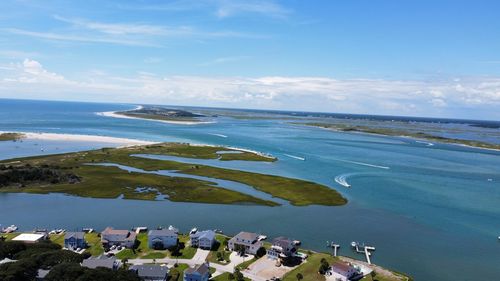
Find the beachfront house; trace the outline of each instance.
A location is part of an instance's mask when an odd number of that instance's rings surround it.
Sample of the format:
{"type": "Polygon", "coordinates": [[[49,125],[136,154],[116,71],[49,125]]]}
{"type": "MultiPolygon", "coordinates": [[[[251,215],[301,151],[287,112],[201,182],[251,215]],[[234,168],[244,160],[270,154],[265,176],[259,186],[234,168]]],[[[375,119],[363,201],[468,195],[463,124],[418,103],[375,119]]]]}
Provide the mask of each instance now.
{"type": "Polygon", "coordinates": [[[273,259],[285,259],[293,257],[297,252],[298,250],[298,241],[295,241],[285,237],[281,236],[276,238],[272,240],[272,245],[267,252],[267,254],[268,258],[273,259]]]}
{"type": "Polygon", "coordinates": [[[86,242],[84,238],[84,233],[82,232],[67,232],[65,233],[64,242],[64,247],[68,249],[76,249],[80,248],[81,249],[86,248],[86,242]]]}
{"type": "Polygon", "coordinates": [[[148,233],[148,244],[151,249],[155,249],[159,250],[163,249],[167,249],[178,244],[178,235],[175,231],[168,229],[162,229],[160,230],[150,230],[148,233]]]}
{"type": "Polygon", "coordinates": [[[133,248],[135,244],[137,234],[128,230],[116,230],[111,227],[107,227],[101,234],[101,241],[105,246],[109,247],[114,245],[121,246],[129,248],[133,248]]]}
{"type": "Polygon", "coordinates": [[[186,269],[184,272],[184,281],[208,281],[210,277],[210,270],[209,263],[207,262],[200,265],[194,266],[196,267],[186,269]]]}
{"type": "Polygon", "coordinates": [[[157,265],[134,265],[130,267],[130,270],[134,271],[138,276],[140,278],[143,280],[148,281],[166,281],[168,278],[168,274],[169,270],[167,266],[157,265]]]}
{"type": "Polygon", "coordinates": [[[353,266],[348,263],[340,261],[336,261],[331,265],[330,270],[331,275],[336,279],[334,280],[346,281],[350,280],[357,275],[358,275],[358,272],[353,266]]]}
{"type": "Polygon", "coordinates": [[[230,250],[235,251],[240,251],[249,254],[255,255],[258,249],[263,246],[263,242],[258,240],[259,235],[255,233],[245,232],[240,232],[235,236],[228,241],[228,246],[230,250]]]}
{"type": "Polygon", "coordinates": [[[206,230],[204,231],[198,231],[194,233],[190,234],[190,239],[191,245],[192,247],[196,247],[204,249],[211,249],[213,245],[214,245],[216,241],[215,236],[216,236],[215,231],[211,230],[206,230]]]}
{"type": "Polygon", "coordinates": [[[113,270],[117,270],[121,266],[121,262],[117,260],[113,255],[113,257],[109,257],[102,255],[101,256],[95,257],[90,257],[86,259],[83,260],[81,266],[93,269],[100,267],[108,268],[113,270]]]}

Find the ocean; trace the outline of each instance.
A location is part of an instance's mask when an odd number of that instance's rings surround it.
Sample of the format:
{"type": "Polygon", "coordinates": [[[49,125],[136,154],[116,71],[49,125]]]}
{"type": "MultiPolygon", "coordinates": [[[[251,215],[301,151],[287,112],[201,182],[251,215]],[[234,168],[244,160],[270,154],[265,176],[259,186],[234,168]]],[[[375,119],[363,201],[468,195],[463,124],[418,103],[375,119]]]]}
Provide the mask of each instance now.
{"type": "MultiPolygon", "coordinates": [[[[278,207],[181,203],[166,201],[147,201],[81,198],[59,194],[0,194],[0,225],[16,224],[26,231],[36,227],[73,229],[92,227],[100,230],[107,226],[121,227],[175,225],[185,232],[193,227],[219,229],[231,234],[244,230],[264,233],[269,237],[283,235],[302,241],[304,247],[327,252],[326,241],[335,241],[341,245],[339,254],[364,259],[362,255],[355,254],[349,247],[351,241],[365,242],[377,247],[371,261],[388,268],[409,274],[417,280],[497,280],[500,275],[500,169],[500,152],[446,144],[421,142],[406,138],[339,132],[294,124],[297,118],[308,120],[341,118],[349,121],[372,119],[393,126],[416,126],[445,135],[500,143],[499,122],[486,121],[391,117],[315,114],[309,113],[187,108],[199,112],[213,112],[215,123],[195,125],[179,125],[143,120],[112,118],[95,113],[132,109],[137,105],[18,100],[0,99],[0,131],[38,132],[108,136],[153,141],[201,143],[245,148],[271,154],[280,160],[274,163],[262,163],[238,161],[213,164],[231,168],[311,180],[338,190],[350,201],[347,205],[335,207],[316,206],[296,207],[288,204],[278,207]],[[278,116],[273,118],[250,118],[262,114],[278,116]]],[[[107,146],[101,143],[43,141],[0,142],[0,159],[83,150],[107,146]]]]}

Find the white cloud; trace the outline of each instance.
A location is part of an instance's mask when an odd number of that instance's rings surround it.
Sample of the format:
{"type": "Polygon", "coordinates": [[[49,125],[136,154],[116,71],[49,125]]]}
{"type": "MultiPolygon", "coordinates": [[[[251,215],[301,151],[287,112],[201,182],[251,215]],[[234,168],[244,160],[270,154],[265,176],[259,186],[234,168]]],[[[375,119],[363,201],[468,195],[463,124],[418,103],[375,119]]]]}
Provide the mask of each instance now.
{"type": "Polygon", "coordinates": [[[290,77],[272,76],[253,78],[239,77],[160,76],[153,73],[139,72],[133,77],[121,77],[98,71],[90,72],[80,80],[72,80],[47,70],[38,61],[26,59],[22,62],[0,65],[0,97],[79,100],[132,102],[166,104],[278,109],[378,114],[431,116],[461,117],[462,110],[466,109],[478,115],[474,118],[500,119],[498,109],[500,105],[500,78],[490,77],[463,77],[458,81],[453,79],[441,81],[363,79],[336,79],[325,77],[290,77]]]}
{"type": "Polygon", "coordinates": [[[199,66],[209,66],[222,64],[236,62],[248,59],[251,57],[247,56],[232,56],[230,57],[222,57],[218,58],[208,61],[204,62],[199,64],[199,66]]]}

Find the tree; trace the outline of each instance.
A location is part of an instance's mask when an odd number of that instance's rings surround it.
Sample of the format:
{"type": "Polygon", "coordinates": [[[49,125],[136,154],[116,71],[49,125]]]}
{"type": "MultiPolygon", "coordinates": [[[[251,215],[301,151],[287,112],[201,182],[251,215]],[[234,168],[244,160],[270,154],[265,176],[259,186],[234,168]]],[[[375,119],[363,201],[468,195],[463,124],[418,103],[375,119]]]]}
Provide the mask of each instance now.
{"type": "Polygon", "coordinates": [[[296,277],[298,281],[302,280],[303,279],[303,275],[301,273],[297,273],[296,277]]]}
{"type": "Polygon", "coordinates": [[[264,256],[264,254],[265,256],[267,252],[265,248],[264,247],[260,247],[257,251],[256,253],[256,257],[259,258],[264,256]]]}
{"type": "Polygon", "coordinates": [[[223,256],[222,252],[217,252],[216,257],[217,255],[217,260],[220,261],[224,260],[224,256],[223,256]]]}
{"type": "Polygon", "coordinates": [[[83,275],[86,269],[86,268],[81,267],[79,264],[75,263],[61,263],[61,264],[54,266],[47,275],[44,280],[49,281],[67,281],[76,280],[79,276],[83,275]]]}
{"type": "Polygon", "coordinates": [[[234,274],[233,273],[229,273],[228,276],[228,280],[234,280],[235,278],[234,274]]]}
{"type": "Polygon", "coordinates": [[[322,258],[320,262],[321,264],[319,269],[319,273],[321,274],[325,274],[328,270],[330,267],[329,263],[328,262],[325,258],[322,258]]]}
{"type": "Polygon", "coordinates": [[[234,271],[234,276],[237,281],[244,281],[244,277],[240,270],[237,267],[234,271]]]}

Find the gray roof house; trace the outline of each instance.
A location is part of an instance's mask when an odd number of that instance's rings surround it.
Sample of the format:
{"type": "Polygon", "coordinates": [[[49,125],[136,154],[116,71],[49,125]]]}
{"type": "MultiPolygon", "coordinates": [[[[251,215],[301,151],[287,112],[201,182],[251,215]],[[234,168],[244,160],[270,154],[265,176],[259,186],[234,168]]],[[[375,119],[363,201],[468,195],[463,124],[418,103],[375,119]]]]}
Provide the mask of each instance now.
{"type": "Polygon", "coordinates": [[[210,277],[210,272],[209,263],[207,262],[200,265],[198,265],[193,268],[189,268],[184,271],[184,281],[208,281],[210,277]]]}
{"type": "Polygon", "coordinates": [[[84,233],[82,232],[67,232],[65,233],[64,242],[64,247],[71,249],[84,248],[86,247],[86,243],[84,237],[84,233]]]}
{"type": "Polygon", "coordinates": [[[190,240],[192,248],[193,247],[198,247],[204,249],[211,249],[213,245],[214,245],[216,241],[215,236],[216,236],[215,231],[211,230],[206,230],[204,231],[199,231],[194,233],[190,235],[190,240]]]}
{"type": "Polygon", "coordinates": [[[166,249],[172,246],[175,246],[178,242],[178,235],[175,231],[175,230],[166,229],[163,229],[159,230],[150,230],[148,233],[148,244],[150,248],[155,249],[166,249]]]}
{"type": "Polygon", "coordinates": [[[268,251],[267,252],[268,257],[272,259],[284,259],[292,257],[298,250],[298,246],[296,242],[295,241],[285,237],[281,236],[274,239],[273,240],[272,245],[268,251]]]}
{"type": "Polygon", "coordinates": [[[233,251],[238,251],[242,249],[244,249],[245,253],[255,255],[258,249],[262,247],[263,246],[263,242],[258,240],[259,235],[255,233],[245,232],[241,232],[229,240],[228,245],[229,249],[233,251]]]}
{"type": "Polygon", "coordinates": [[[169,270],[167,266],[155,265],[135,265],[130,267],[130,270],[134,271],[142,280],[149,281],[166,281],[168,277],[168,274],[169,270]]]}
{"type": "Polygon", "coordinates": [[[100,267],[108,268],[114,270],[118,269],[121,265],[120,261],[119,261],[114,257],[107,257],[102,255],[98,257],[90,257],[82,261],[82,266],[85,267],[93,269],[100,267]]]}
{"type": "Polygon", "coordinates": [[[111,227],[107,227],[101,234],[101,242],[109,246],[114,245],[120,245],[128,248],[132,248],[136,242],[136,238],[137,234],[128,230],[118,230],[114,229],[111,227]]]}

